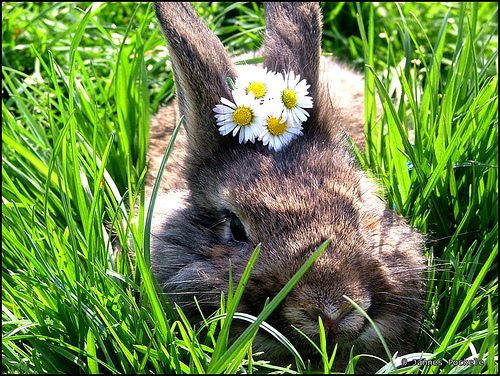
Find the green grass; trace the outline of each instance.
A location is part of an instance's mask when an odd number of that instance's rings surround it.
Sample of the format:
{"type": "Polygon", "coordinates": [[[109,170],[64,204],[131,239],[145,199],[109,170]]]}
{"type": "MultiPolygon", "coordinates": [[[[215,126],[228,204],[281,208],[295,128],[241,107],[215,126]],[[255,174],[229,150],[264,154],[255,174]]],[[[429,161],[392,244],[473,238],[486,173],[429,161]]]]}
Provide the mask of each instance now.
{"type": "MultiPolygon", "coordinates": [[[[250,350],[255,324],[239,341],[228,343],[227,329],[234,317],[250,319],[235,311],[241,287],[221,298],[221,310],[215,318],[207,320],[208,336],[181,317],[177,319],[170,307],[156,291],[156,283],[150,271],[145,197],[139,193],[145,176],[149,118],[173,96],[174,88],[164,41],[148,4],[120,3],[2,3],[2,369],[4,373],[159,373],[254,372],[289,371],[265,363],[250,350]],[[122,253],[114,253],[113,244],[121,244],[122,253]]],[[[442,365],[416,365],[397,370],[401,373],[494,373],[498,372],[498,14],[498,3],[379,3],[324,3],[324,48],[366,72],[367,149],[359,154],[361,164],[387,187],[387,201],[428,236],[427,252],[429,267],[426,312],[417,350],[442,365]],[[480,359],[484,364],[455,367],[443,360],[480,359]],[[381,118],[375,117],[375,87],[385,110],[381,118]]],[[[264,25],[263,9],[257,4],[203,3],[196,8],[233,55],[258,48],[264,25]]],[[[335,358],[320,345],[327,372],[335,358]]],[[[257,321],[262,321],[279,299],[271,301],[257,321]]],[[[391,362],[381,371],[391,372],[391,362]]]]}

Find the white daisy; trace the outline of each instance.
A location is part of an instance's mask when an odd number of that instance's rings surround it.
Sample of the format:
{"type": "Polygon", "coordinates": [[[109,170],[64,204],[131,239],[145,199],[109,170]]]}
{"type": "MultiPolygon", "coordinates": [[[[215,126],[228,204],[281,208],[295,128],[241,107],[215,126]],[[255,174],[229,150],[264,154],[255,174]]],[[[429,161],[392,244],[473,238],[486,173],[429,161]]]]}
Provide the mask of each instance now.
{"type": "Polygon", "coordinates": [[[232,131],[234,136],[239,132],[239,144],[249,141],[254,142],[256,138],[262,133],[262,127],[266,123],[261,113],[261,109],[258,102],[253,95],[247,95],[243,92],[239,91],[233,91],[234,103],[225,98],[221,98],[221,104],[216,105],[214,109],[217,125],[221,134],[226,135],[232,131]]]}
{"type": "Polygon", "coordinates": [[[288,144],[295,136],[304,134],[301,131],[303,127],[299,124],[291,124],[279,117],[274,116],[271,114],[266,117],[267,122],[264,127],[264,130],[259,137],[259,140],[261,140],[265,146],[269,144],[269,148],[278,151],[284,146],[288,144]]]}
{"type": "Polygon", "coordinates": [[[291,70],[289,73],[285,73],[283,84],[284,85],[281,91],[280,100],[283,107],[280,115],[284,121],[290,124],[299,125],[306,120],[309,114],[304,108],[313,108],[313,103],[312,99],[308,94],[308,88],[311,86],[307,84],[305,79],[300,80],[300,75],[296,75],[291,70]]]}
{"type": "Polygon", "coordinates": [[[279,86],[276,73],[267,70],[267,69],[249,65],[238,67],[238,77],[235,83],[235,90],[244,92],[246,94],[252,93],[256,99],[263,103],[268,99],[277,97],[280,95],[279,86]]]}

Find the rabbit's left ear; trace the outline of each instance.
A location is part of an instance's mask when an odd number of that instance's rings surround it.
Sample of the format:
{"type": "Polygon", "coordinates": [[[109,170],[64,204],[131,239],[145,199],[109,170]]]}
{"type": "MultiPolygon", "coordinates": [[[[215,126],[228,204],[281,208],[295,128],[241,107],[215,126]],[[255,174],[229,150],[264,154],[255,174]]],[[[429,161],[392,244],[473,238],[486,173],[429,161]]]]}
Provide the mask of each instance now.
{"type": "Polygon", "coordinates": [[[224,139],[220,136],[216,123],[213,110],[223,97],[231,99],[231,89],[227,81],[227,76],[235,80],[236,72],[228,54],[220,41],[207,26],[189,3],[171,2],[167,3],[154,3],[154,8],[167,42],[168,51],[171,58],[180,110],[185,117],[185,123],[188,140],[188,161],[196,164],[205,160],[216,153],[229,138],[224,139]]]}
{"type": "Polygon", "coordinates": [[[319,82],[319,76],[321,52],[322,24],[322,16],[319,3],[311,2],[265,2],[266,31],[264,41],[264,65],[270,70],[281,73],[292,71],[296,74],[300,75],[301,79],[305,79],[310,86],[309,91],[315,106],[309,110],[311,116],[304,126],[305,132],[310,127],[310,123],[321,123],[316,125],[317,127],[322,125],[325,115],[322,110],[328,103],[326,94],[319,82]]]}

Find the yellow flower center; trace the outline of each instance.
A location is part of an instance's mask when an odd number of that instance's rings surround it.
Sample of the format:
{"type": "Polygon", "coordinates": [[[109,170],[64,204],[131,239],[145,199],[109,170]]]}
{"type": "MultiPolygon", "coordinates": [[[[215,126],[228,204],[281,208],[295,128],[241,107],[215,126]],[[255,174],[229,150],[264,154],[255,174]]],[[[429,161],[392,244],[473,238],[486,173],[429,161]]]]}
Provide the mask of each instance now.
{"type": "Polygon", "coordinates": [[[281,123],[282,117],[276,118],[271,116],[268,121],[267,127],[269,131],[272,135],[277,136],[281,135],[286,131],[287,125],[286,121],[281,123]]]}
{"type": "Polygon", "coordinates": [[[282,100],[285,106],[289,109],[290,109],[296,106],[298,101],[296,93],[293,90],[289,89],[284,89],[282,95],[282,100]]]}
{"type": "Polygon", "coordinates": [[[233,119],[235,123],[239,126],[245,126],[251,123],[253,117],[252,113],[250,109],[246,107],[238,107],[233,114],[233,119]]]}
{"type": "Polygon", "coordinates": [[[262,97],[266,94],[266,88],[264,84],[260,82],[253,82],[249,84],[246,90],[247,94],[249,94],[251,90],[252,91],[256,99],[258,99],[262,97]]]}

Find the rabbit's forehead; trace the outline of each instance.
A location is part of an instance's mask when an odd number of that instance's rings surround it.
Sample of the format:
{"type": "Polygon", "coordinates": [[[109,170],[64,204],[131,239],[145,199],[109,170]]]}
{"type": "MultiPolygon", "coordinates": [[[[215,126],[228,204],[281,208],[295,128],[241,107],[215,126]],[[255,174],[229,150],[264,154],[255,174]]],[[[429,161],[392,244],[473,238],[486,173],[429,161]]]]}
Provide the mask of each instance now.
{"type": "Polygon", "coordinates": [[[234,171],[234,179],[228,183],[222,185],[220,192],[222,205],[236,214],[245,222],[257,231],[268,231],[269,227],[276,231],[284,231],[299,226],[313,226],[330,227],[349,222],[355,222],[359,221],[358,215],[360,207],[360,191],[357,176],[352,176],[352,169],[348,168],[342,169],[342,163],[337,163],[334,167],[327,157],[322,161],[310,159],[298,159],[283,161],[278,161],[264,158],[252,164],[246,171],[241,168],[234,171]]]}

